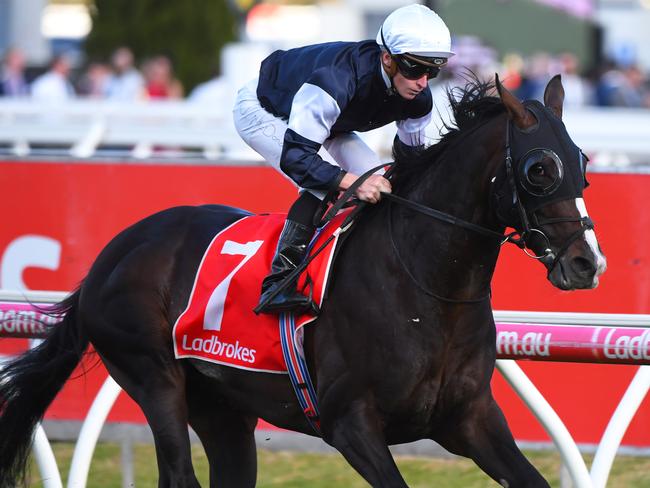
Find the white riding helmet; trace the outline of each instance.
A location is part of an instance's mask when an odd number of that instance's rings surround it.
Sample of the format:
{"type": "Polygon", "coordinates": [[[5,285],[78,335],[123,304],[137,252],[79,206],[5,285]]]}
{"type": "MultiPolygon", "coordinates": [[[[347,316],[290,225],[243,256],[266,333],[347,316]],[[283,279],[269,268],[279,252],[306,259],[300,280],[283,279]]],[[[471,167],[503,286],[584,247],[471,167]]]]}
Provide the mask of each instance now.
{"type": "Polygon", "coordinates": [[[387,48],[392,55],[409,54],[422,57],[448,58],[456,54],[451,51],[451,38],[449,30],[445,23],[434,11],[423,5],[415,4],[402,7],[394,11],[385,19],[376,37],[376,41],[379,46],[387,48]]]}

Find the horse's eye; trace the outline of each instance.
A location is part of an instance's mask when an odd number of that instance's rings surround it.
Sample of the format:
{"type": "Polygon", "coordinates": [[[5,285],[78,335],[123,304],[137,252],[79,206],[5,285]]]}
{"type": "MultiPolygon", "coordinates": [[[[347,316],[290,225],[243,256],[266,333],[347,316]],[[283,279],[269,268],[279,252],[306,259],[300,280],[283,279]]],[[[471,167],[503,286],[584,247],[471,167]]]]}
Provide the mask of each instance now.
{"type": "Polygon", "coordinates": [[[531,167],[531,176],[537,176],[541,177],[545,175],[545,171],[544,168],[541,163],[537,163],[531,167]]]}
{"type": "Polygon", "coordinates": [[[553,151],[546,149],[533,149],[526,154],[520,161],[519,172],[519,179],[522,186],[529,194],[539,196],[548,195],[557,189],[561,183],[563,178],[563,166],[561,160],[553,151]]]}

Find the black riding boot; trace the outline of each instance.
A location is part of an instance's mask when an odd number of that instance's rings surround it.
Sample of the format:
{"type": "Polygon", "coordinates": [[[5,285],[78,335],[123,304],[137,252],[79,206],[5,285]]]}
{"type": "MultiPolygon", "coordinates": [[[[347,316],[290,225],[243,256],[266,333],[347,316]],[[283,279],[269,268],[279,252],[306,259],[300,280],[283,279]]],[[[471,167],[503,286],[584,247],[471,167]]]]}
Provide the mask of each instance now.
{"type": "MultiPolygon", "coordinates": [[[[287,220],[280,236],[275,256],[272,261],[271,272],[262,282],[262,292],[259,303],[263,303],[277,288],[284,278],[302,262],[306,255],[309,243],[314,234],[314,228],[291,220],[287,220]]],[[[287,285],[270,303],[260,309],[260,305],[255,309],[256,313],[274,314],[291,310],[298,311],[303,310],[311,306],[311,299],[299,293],[296,289],[297,280],[287,285]]]]}

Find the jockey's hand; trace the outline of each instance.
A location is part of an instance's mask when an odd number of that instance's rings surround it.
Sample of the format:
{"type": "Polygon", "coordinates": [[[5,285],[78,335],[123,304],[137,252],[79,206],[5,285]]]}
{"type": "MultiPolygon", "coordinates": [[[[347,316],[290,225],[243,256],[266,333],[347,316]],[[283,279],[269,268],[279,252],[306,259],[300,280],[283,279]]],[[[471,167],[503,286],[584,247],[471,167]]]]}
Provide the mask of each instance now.
{"type": "MultiPolygon", "coordinates": [[[[381,192],[390,193],[392,188],[389,180],[378,174],[373,174],[364,181],[356,191],[355,194],[360,200],[371,203],[377,203],[381,198],[381,192]]],[[[342,180],[339,187],[340,190],[347,190],[358,178],[357,174],[347,173],[342,180]]]]}
{"type": "MultiPolygon", "coordinates": [[[[390,193],[392,190],[390,182],[381,175],[373,174],[364,181],[356,191],[356,195],[360,200],[371,203],[377,203],[381,198],[381,192],[390,193]]],[[[351,173],[347,173],[341,182],[340,189],[343,190],[349,188],[359,177],[351,173]]]]}
{"type": "Polygon", "coordinates": [[[379,202],[381,198],[381,192],[390,193],[392,189],[390,181],[385,178],[381,175],[373,174],[365,180],[357,190],[356,195],[359,199],[373,204],[379,202]]]}

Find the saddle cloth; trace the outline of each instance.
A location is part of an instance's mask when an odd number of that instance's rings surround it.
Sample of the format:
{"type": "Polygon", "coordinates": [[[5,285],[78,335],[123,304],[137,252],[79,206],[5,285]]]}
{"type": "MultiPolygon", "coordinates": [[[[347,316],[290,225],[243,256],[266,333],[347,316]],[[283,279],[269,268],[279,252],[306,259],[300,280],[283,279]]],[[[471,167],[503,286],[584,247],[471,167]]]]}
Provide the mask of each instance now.
{"type": "MultiPolygon", "coordinates": [[[[207,248],[198,269],[187,307],[177,320],[173,330],[174,351],[176,358],[194,358],[247,370],[275,373],[287,373],[287,368],[283,355],[280,336],[281,323],[276,315],[254,314],[253,309],[258,303],[262,280],[268,273],[287,214],[265,214],[245,217],[218,233],[207,248]]],[[[309,265],[299,278],[298,288],[302,289],[308,278],[313,284],[312,299],[320,306],[323,300],[335,247],[338,240],[338,234],[309,265]]],[[[317,249],[339,226],[348,212],[342,212],[320,231],[312,242],[312,250],[317,249]]],[[[300,354],[302,351],[302,327],[316,318],[311,315],[295,317],[295,332],[293,340],[300,354]]]]}

